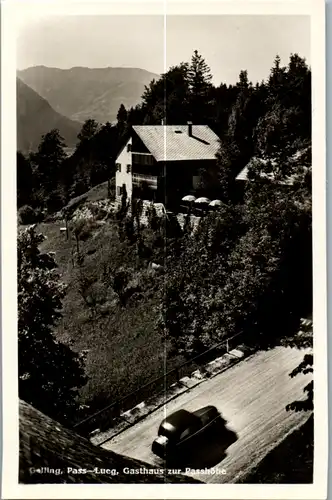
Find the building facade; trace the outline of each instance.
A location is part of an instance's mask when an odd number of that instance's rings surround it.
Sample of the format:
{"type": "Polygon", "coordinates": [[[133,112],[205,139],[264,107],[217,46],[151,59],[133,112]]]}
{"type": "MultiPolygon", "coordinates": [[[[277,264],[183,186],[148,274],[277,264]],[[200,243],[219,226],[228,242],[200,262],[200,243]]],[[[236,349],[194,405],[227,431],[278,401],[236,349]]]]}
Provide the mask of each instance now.
{"type": "Polygon", "coordinates": [[[116,172],[115,181],[117,198],[121,198],[124,191],[129,199],[133,197],[163,203],[168,206],[179,203],[182,197],[189,194],[194,194],[198,192],[201,184],[201,171],[209,168],[216,164],[216,156],[219,146],[219,139],[209,127],[204,125],[193,125],[189,123],[181,126],[161,125],[152,126],[148,125],[132,127],[131,134],[116,160],[116,172]]]}

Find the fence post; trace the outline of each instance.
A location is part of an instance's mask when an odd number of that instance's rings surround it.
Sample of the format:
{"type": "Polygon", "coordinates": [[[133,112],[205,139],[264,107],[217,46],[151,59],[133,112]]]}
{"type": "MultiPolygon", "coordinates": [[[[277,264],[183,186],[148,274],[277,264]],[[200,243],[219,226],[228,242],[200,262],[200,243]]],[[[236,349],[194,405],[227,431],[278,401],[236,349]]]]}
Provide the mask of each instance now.
{"type": "Polygon", "coordinates": [[[178,383],[180,379],[180,377],[179,370],[180,369],[176,368],[176,379],[178,383]]]}
{"type": "Polygon", "coordinates": [[[226,350],[228,354],[229,351],[229,342],[227,338],[226,343],[226,350]]]}

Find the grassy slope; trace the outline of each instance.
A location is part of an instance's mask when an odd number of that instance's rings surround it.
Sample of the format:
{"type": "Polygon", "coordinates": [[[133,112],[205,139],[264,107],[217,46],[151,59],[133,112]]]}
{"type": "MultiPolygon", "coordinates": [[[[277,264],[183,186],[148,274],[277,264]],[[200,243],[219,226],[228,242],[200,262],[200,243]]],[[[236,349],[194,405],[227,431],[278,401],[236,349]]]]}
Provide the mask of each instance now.
{"type": "MultiPolygon", "coordinates": [[[[60,229],[64,224],[60,221],[40,224],[38,228],[47,238],[41,247],[45,251],[55,251],[61,278],[68,286],[67,294],[64,300],[63,319],[57,329],[56,334],[59,339],[71,344],[73,349],[79,351],[88,349],[86,363],[89,380],[87,384],[81,391],[81,402],[87,404],[93,401],[91,410],[112,402],[115,399],[123,396],[164,373],[165,353],[166,348],[160,335],[154,331],[157,314],[155,308],[157,301],[155,290],[145,293],[142,300],[128,303],[126,307],[122,308],[114,302],[114,295],[108,297],[104,306],[106,313],[91,319],[83,300],[78,291],[77,280],[77,265],[73,268],[72,259],[72,248],[76,246],[74,239],[66,240],[66,236],[60,233],[60,229]]],[[[80,243],[82,251],[85,255],[85,268],[88,275],[97,277],[97,286],[101,284],[102,262],[112,262],[116,268],[124,264],[131,264],[130,255],[118,254],[118,239],[116,229],[111,222],[107,223],[95,229],[87,241],[80,243]]],[[[94,201],[105,197],[107,182],[88,192],[88,201],[94,201]]],[[[167,361],[167,370],[171,369],[182,360],[179,356],[167,361]]],[[[137,275],[140,279],[148,274],[146,263],[137,275]]]]}

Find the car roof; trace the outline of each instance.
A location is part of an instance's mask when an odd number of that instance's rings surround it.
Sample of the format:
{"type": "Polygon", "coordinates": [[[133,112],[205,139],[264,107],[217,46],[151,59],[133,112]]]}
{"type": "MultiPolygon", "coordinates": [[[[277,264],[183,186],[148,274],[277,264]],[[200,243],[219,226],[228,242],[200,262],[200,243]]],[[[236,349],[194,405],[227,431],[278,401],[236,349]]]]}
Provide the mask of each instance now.
{"type": "Polygon", "coordinates": [[[209,405],[199,409],[193,412],[193,416],[194,415],[200,418],[201,418],[207,414],[209,416],[216,416],[220,415],[220,414],[217,408],[213,406],[209,405]]]}
{"type": "Polygon", "coordinates": [[[168,416],[163,420],[161,424],[161,429],[166,423],[173,426],[176,433],[192,425],[196,425],[199,421],[198,417],[187,411],[187,410],[182,409],[175,412],[168,416]]]}

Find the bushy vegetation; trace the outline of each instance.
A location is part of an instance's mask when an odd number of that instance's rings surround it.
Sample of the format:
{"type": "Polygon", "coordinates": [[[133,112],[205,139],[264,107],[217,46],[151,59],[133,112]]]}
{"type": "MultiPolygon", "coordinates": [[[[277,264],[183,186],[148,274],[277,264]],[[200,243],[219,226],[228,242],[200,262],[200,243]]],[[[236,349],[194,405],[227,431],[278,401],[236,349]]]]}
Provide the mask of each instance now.
{"type": "Polygon", "coordinates": [[[86,382],[82,358],[71,350],[68,346],[58,341],[54,335],[54,328],[62,317],[62,301],[65,295],[65,285],[60,281],[53,255],[49,253],[41,253],[38,248],[44,239],[43,235],[36,233],[33,225],[19,233],[18,242],[18,324],[19,374],[19,394],[22,399],[61,422],[71,422],[78,409],[78,404],[75,399],[78,391],[86,382]]]}

